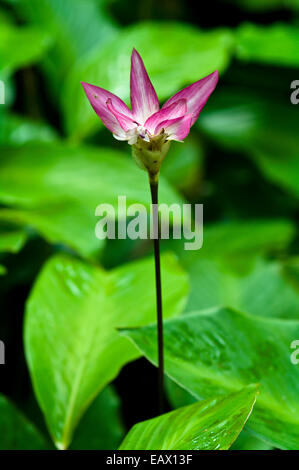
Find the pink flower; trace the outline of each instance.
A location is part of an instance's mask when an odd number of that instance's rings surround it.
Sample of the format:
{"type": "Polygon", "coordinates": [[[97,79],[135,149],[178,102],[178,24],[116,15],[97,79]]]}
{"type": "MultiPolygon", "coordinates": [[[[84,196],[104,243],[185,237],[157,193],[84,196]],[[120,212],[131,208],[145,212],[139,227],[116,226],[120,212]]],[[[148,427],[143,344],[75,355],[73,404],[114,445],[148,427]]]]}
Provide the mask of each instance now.
{"type": "Polygon", "coordinates": [[[145,142],[149,142],[162,134],[165,141],[175,140],[183,141],[188,134],[191,127],[195,122],[209,97],[215,88],[218,80],[218,72],[216,71],[181,90],[173,96],[160,108],[156,92],[149,78],[143,62],[137,51],[134,48],[131,57],[131,70],[130,85],[132,110],[117,96],[102,88],[83,82],[81,83],[93,108],[104,124],[113,134],[116,139],[126,141],[131,145],[135,145],[139,137],[145,142]]]}

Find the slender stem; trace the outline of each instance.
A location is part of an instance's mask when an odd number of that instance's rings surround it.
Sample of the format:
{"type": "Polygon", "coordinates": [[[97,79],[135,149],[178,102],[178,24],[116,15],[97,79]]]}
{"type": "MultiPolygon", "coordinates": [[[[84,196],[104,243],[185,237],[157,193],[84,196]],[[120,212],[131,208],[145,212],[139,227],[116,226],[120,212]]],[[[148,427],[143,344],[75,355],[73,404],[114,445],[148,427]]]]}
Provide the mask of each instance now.
{"type": "Polygon", "coordinates": [[[163,342],[163,326],[162,303],[161,280],[160,255],[160,230],[158,206],[158,180],[152,181],[150,178],[150,185],[153,209],[153,222],[154,244],[155,270],[156,288],[157,323],[158,351],[158,386],[159,408],[159,413],[162,414],[164,410],[164,365],[163,342]]]}

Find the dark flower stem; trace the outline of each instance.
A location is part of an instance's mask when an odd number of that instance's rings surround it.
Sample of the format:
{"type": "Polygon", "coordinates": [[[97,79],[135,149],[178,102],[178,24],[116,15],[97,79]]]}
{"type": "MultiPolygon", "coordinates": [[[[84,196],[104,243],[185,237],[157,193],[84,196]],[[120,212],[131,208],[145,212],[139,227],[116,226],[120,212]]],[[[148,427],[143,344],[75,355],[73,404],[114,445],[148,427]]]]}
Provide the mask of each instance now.
{"type": "Polygon", "coordinates": [[[163,326],[162,303],[161,280],[160,255],[160,230],[158,206],[158,179],[152,180],[150,177],[150,184],[152,203],[153,226],[154,242],[155,271],[156,289],[157,322],[158,352],[158,386],[159,412],[161,415],[164,411],[164,364],[163,341],[163,326]]]}

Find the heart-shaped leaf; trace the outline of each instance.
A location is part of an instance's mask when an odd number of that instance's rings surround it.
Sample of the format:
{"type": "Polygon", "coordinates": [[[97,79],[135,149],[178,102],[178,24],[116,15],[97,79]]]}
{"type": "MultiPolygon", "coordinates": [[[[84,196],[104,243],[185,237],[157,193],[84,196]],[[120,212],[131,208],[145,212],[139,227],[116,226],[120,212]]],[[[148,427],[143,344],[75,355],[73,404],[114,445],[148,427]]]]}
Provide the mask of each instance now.
{"type": "MultiPolygon", "coordinates": [[[[137,349],[117,333],[116,327],[144,325],[155,320],[156,314],[154,272],[153,259],[128,264],[108,272],[72,258],[61,256],[57,256],[50,260],[43,269],[35,285],[28,301],[25,323],[25,352],[36,395],[45,417],[50,432],[56,445],[61,448],[66,448],[70,443],[74,428],[90,403],[105,386],[114,379],[125,364],[139,356],[137,349]]],[[[165,255],[162,259],[162,268],[164,315],[168,317],[178,314],[185,306],[188,289],[188,284],[186,276],[172,255],[165,255]]]]}

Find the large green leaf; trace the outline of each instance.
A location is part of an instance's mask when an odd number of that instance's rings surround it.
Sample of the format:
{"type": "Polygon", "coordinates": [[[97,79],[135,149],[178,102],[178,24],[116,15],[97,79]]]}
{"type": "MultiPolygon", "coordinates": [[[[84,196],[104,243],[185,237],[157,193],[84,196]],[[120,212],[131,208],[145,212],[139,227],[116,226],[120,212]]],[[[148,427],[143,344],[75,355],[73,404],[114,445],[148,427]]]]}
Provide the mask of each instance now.
{"type": "Polygon", "coordinates": [[[116,393],[112,387],[108,386],[101,392],[84,415],[75,432],[71,447],[71,449],[86,450],[112,450],[117,448],[124,434],[124,428],[120,416],[120,401],[116,393]]]}
{"type": "MultiPolygon", "coordinates": [[[[42,271],[29,298],[25,323],[25,351],[36,395],[45,416],[49,430],[57,447],[64,448],[69,445],[74,428],[87,407],[104,386],[115,378],[123,365],[137,357],[139,352],[115,331],[116,327],[144,325],[155,320],[155,301],[154,268],[152,259],[128,264],[109,272],[67,257],[59,256],[50,260],[42,271]]],[[[166,255],[162,260],[162,268],[164,313],[166,317],[174,316],[183,310],[186,301],[188,286],[186,276],[172,256],[166,255]]]]}
{"type": "Polygon", "coordinates": [[[121,445],[119,450],[227,450],[235,440],[241,431],[251,412],[256,399],[257,387],[252,385],[240,391],[222,398],[205,400],[179,409],[147,421],[135,425],[128,434],[121,445]]]}
{"type": "Polygon", "coordinates": [[[16,253],[21,250],[24,245],[26,241],[27,235],[23,230],[5,230],[0,227],[0,252],[5,252],[16,253]]]}
{"type": "Polygon", "coordinates": [[[29,2],[26,0],[20,0],[14,4],[18,12],[24,20],[26,20],[31,24],[37,25],[53,37],[54,43],[45,60],[46,70],[55,83],[50,85],[57,86],[65,73],[73,63],[86,55],[90,54],[95,47],[100,45],[109,40],[113,35],[116,28],[105,13],[102,3],[97,0],[76,0],[75,8],[73,0],[32,0],[29,2]]]}
{"type": "Polygon", "coordinates": [[[193,140],[191,135],[185,140],[184,145],[172,145],[167,156],[163,162],[161,173],[173,186],[184,192],[190,192],[194,186],[197,187],[198,183],[198,178],[200,174],[204,153],[204,151],[200,142],[194,139],[193,140]]]}
{"type": "Polygon", "coordinates": [[[196,251],[192,251],[184,250],[184,241],[180,240],[169,240],[167,244],[175,249],[186,267],[195,274],[194,284],[196,281],[197,263],[204,259],[217,262],[223,271],[238,274],[248,273],[253,267],[255,261],[259,256],[280,255],[285,252],[293,239],[295,234],[295,227],[290,221],[282,219],[249,219],[245,220],[235,220],[204,225],[203,236],[203,245],[201,249],[196,251]]]}
{"type": "Polygon", "coordinates": [[[0,145],[22,145],[30,143],[43,142],[52,142],[57,140],[57,135],[53,128],[43,123],[12,114],[4,114],[0,114],[0,145]]]}
{"type": "MultiPolygon", "coordinates": [[[[180,386],[175,382],[167,378],[166,383],[166,387],[168,399],[170,403],[174,409],[191,404],[196,402],[196,398],[192,395],[185,389],[180,386]]],[[[243,429],[236,440],[230,450],[267,450],[272,448],[272,446],[258,438],[252,433],[247,430],[248,429],[243,429]]]]}
{"type": "Polygon", "coordinates": [[[298,134],[289,136],[285,135],[281,136],[278,134],[273,136],[269,137],[268,141],[256,148],[253,152],[252,157],[261,170],[267,177],[278,185],[290,192],[298,198],[299,196],[299,147],[298,134]]]}
{"type": "Polygon", "coordinates": [[[230,450],[272,450],[273,446],[260,439],[257,438],[254,434],[250,432],[246,429],[244,429],[233,444],[230,450]]]}
{"type": "MultiPolygon", "coordinates": [[[[297,110],[296,106],[291,106],[290,103],[280,100],[278,95],[274,97],[269,93],[263,93],[263,89],[259,91],[258,86],[262,87],[259,79],[255,85],[257,87],[254,91],[247,81],[247,87],[241,88],[237,86],[224,86],[215,93],[214,99],[208,102],[204,113],[201,114],[198,122],[201,129],[211,137],[230,149],[241,149],[246,150],[250,153],[261,145],[265,146],[270,144],[273,139],[274,143],[273,148],[280,143],[279,150],[286,144],[289,139],[292,142],[298,141],[298,137],[296,133],[297,125],[297,110]]],[[[271,78],[271,74],[267,74],[266,80],[271,78]]]]}
{"type": "Polygon", "coordinates": [[[245,24],[239,27],[236,33],[237,53],[237,57],[245,61],[252,61],[277,65],[282,66],[299,66],[299,34],[298,27],[287,24],[279,23],[267,26],[268,27],[252,24],[245,24]]]}
{"type": "MultiPolygon", "coordinates": [[[[251,383],[260,383],[260,393],[253,413],[247,427],[274,446],[284,449],[299,449],[299,405],[298,401],[299,385],[299,370],[291,361],[291,343],[299,337],[299,321],[272,319],[266,319],[247,315],[228,309],[215,309],[186,315],[174,320],[166,321],[164,326],[165,362],[166,373],[181,386],[198,398],[205,398],[233,391],[251,383]]],[[[129,337],[152,362],[156,364],[156,329],[152,326],[123,331],[123,334],[129,337]]]]}
{"type": "Polygon", "coordinates": [[[237,87],[226,86],[221,89],[218,89],[212,101],[208,102],[204,112],[199,117],[198,124],[202,130],[212,138],[216,140],[223,146],[233,149],[246,149],[250,150],[249,144],[254,142],[258,135],[264,132],[265,127],[267,128],[269,124],[268,118],[270,109],[267,102],[250,88],[243,90],[237,87]]]}
{"type": "Polygon", "coordinates": [[[298,151],[299,147],[298,128],[298,114],[296,106],[275,99],[270,94],[262,94],[248,90],[241,90],[235,87],[234,89],[226,88],[216,94],[214,99],[207,107],[200,117],[199,124],[202,130],[222,145],[231,149],[241,150],[250,156],[266,176],[271,180],[292,192],[298,197],[299,193],[299,160],[298,151]]]}
{"type": "MultiPolygon", "coordinates": [[[[27,239],[27,235],[26,231],[21,229],[9,227],[4,225],[3,227],[0,222],[0,255],[5,253],[18,253],[23,247],[27,239]]],[[[0,264],[0,275],[4,275],[6,272],[6,268],[0,264]]],[[[0,219],[1,221],[1,214],[0,219]]]]}
{"type": "MultiPolygon", "coordinates": [[[[84,256],[93,256],[103,242],[95,237],[95,227],[98,220],[95,216],[95,209],[101,203],[111,204],[118,211],[118,196],[126,196],[128,205],[141,202],[149,211],[150,203],[150,195],[147,174],[140,170],[127,155],[110,149],[87,147],[71,147],[56,143],[52,145],[25,146],[20,148],[7,148],[1,151],[0,170],[0,202],[12,206],[14,210],[1,210],[1,218],[12,222],[31,225],[48,240],[55,243],[64,243],[84,256]]],[[[166,182],[161,179],[160,200],[168,204],[183,202],[180,198],[166,182]]]]}
{"type": "Polygon", "coordinates": [[[66,81],[63,95],[63,103],[67,132],[77,137],[82,137],[96,130],[100,125],[100,121],[91,108],[81,86],[79,81],[85,81],[104,88],[120,96],[123,100],[128,101],[129,97],[129,85],[130,55],[134,46],[143,57],[150,76],[160,99],[165,99],[181,87],[199,79],[218,68],[222,72],[227,66],[230,59],[233,42],[232,34],[227,30],[220,30],[204,32],[183,24],[175,23],[141,23],[125,29],[112,41],[104,47],[99,48],[85,61],[81,61],[66,81]]]}
{"type": "MultiPolygon", "coordinates": [[[[293,223],[287,220],[281,219],[249,219],[245,220],[234,220],[226,222],[221,222],[208,225],[204,229],[203,248],[198,252],[200,256],[212,258],[223,258],[231,261],[233,256],[241,258],[257,256],[262,253],[267,254],[284,249],[291,241],[295,233],[295,228],[293,223]]],[[[191,252],[186,252],[184,256],[194,259],[191,252]]]]}
{"type": "Polygon", "coordinates": [[[26,66],[39,60],[49,47],[51,43],[49,35],[40,28],[34,27],[19,27],[1,23],[0,35],[0,54],[1,58],[0,73],[0,78],[5,78],[19,68],[26,66]]]}
{"type": "Polygon", "coordinates": [[[17,410],[13,404],[4,396],[0,394],[0,414],[1,418],[0,421],[1,425],[0,442],[0,450],[39,450],[48,448],[46,442],[37,429],[25,418],[21,412],[17,410]]]}
{"type": "Polygon", "coordinates": [[[259,258],[250,270],[244,273],[231,272],[223,263],[210,259],[199,258],[184,264],[190,275],[192,289],[188,302],[187,311],[198,310],[219,306],[226,306],[235,308],[245,312],[260,316],[292,319],[299,319],[299,286],[294,285],[287,275],[288,263],[267,262],[259,258]]]}

